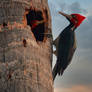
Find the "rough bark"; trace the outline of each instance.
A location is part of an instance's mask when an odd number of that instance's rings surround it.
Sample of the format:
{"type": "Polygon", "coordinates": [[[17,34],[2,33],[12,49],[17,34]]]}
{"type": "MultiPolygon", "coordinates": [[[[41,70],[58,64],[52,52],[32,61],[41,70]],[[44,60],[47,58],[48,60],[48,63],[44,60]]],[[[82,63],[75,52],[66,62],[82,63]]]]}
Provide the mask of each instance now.
{"type": "Polygon", "coordinates": [[[52,36],[47,34],[49,33],[51,34],[51,21],[50,14],[48,6],[47,0],[0,0],[0,92],[53,92],[53,87],[52,72],[51,68],[52,58],[52,36]],[[26,21],[27,21],[25,16],[26,12],[26,9],[30,9],[31,6],[35,8],[40,11],[42,11],[43,8],[47,10],[48,20],[45,24],[45,32],[47,35],[46,34],[44,38],[45,40],[43,41],[36,41],[31,29],[30,26],[27,25],[26,21]]]}

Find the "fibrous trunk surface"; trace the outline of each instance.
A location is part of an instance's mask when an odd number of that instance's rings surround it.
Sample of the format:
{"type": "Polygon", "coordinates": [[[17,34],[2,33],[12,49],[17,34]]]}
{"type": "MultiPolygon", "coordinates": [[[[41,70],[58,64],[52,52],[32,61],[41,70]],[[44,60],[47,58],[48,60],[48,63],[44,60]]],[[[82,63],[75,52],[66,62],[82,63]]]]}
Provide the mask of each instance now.
{"type": "Polygon", "coordinates": [[[51,24],[51,20],[48,5],[47,0],[0,0],[0,92],[53,92],[52,69],[51,71],[52,57],[52,47],[51,24]],[[30,23],[30,21],[35,20],[40,20],[38,21],[44,20],[44,16],[46,19],[46,21],[44,21],[40,24],[35,27],[35,29],[32,29],[32,27],[30,23]],[[33,19],[34,14],[36,14],[36,15],[33,19]],[[33,11],[33,13],[31,12],[29,11],[33,11]],[[28,17],[29,15],[29,19],[28,17]]]}

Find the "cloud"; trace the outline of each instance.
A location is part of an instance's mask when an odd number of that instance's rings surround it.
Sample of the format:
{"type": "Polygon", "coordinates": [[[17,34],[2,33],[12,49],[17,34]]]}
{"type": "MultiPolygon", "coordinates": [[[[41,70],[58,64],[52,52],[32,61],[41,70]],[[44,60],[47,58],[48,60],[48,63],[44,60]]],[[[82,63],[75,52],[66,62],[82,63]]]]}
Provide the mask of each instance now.
{"type": "MultiPolygon", "coordinates": [[[[67,13],[82,13],[82,14],[87,14],[88,12],[87,10],[81,7],[80,3],[79,2],[75,2],[71,4],[68,4],[64,2],[56,2],[56,4],[54,4],[54,7],[57,7],[56,9],[59,11],[67,12],[67,13]],[[58,7],[57,6],[58,6],[58,7]]],[[[55,8],[52,8],[52,10],[55,8]]]]}
{"type": "Polygon", "coordinates": [[[92,86],[88,87],[90,86],[80,85],[75,85],[77,86],[73,86],[70,88],[55,88],[55,92],[91,92],[92,90],[92,86]]]}
{"type": "Polygon", "coordinates": [[[80,6],[79,2],[75,2],[73,3],[69,6],[68,5],[68,9],[72,12],[70,13],[84,13],[84,14],[88,12],[80,6]]]}

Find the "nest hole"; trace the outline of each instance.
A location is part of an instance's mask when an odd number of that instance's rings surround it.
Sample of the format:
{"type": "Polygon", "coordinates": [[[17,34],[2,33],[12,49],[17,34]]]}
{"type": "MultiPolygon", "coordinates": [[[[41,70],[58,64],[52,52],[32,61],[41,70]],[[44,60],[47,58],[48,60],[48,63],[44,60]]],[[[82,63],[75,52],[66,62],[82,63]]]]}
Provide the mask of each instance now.
{"type": "Polygon", "coordinates": [[[43,16],[42,11],[40,11],[30,10],[26,16],[27,21],[27,25],[29,25],[30,26],[33,33],[36,39],[36,41],[43,41],[45,36],[44,37],[45,29],[45,22],[41,22],[44,20],[43,16]]]}

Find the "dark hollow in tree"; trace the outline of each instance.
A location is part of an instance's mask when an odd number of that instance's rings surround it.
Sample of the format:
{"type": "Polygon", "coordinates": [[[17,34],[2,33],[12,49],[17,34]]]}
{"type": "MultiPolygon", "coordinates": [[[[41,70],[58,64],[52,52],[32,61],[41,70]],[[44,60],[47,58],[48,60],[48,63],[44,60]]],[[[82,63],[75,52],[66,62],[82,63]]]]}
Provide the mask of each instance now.
{"type": "MultiPolygon", "coordinates": [[[[42,12],[41,11],[37,11],[33,10],[30,9],[29,13],[26,15],[27,21],[27,25],[30,25],[28,26],[32,27],[33,23],[31,23],[37,20],[39,21],[43,20],[42,12]]],[[[31,27],[33,33],[36,39],[36,41],[43,41],[44,40],[45,26],[44,22],[40,24],[39,24],[34,28],[32,29],[31,27]]]]}

